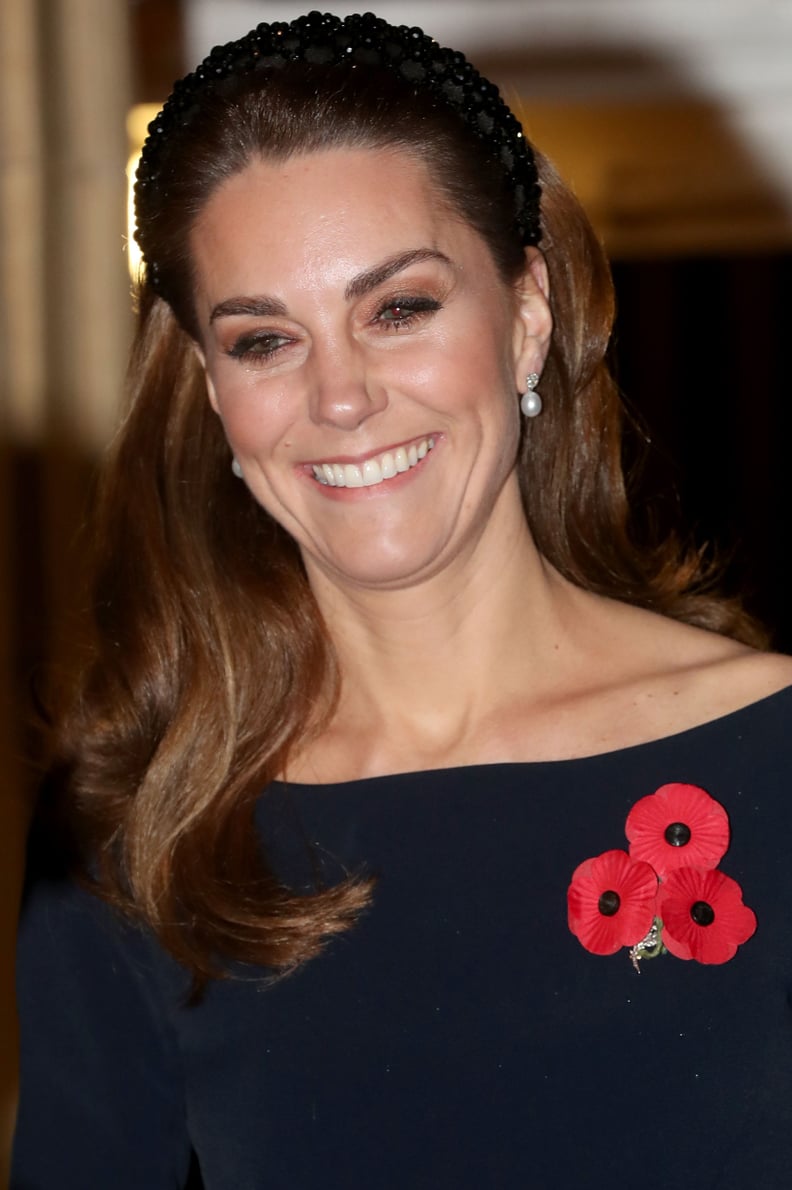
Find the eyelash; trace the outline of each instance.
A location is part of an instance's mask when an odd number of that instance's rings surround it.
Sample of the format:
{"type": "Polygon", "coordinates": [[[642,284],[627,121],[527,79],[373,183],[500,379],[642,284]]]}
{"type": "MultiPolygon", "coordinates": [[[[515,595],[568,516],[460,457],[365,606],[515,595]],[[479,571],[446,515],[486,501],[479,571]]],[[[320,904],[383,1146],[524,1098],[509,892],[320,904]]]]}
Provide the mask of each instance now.
{"type": "MultiPolygon", "coordinates": [[[[400,330],[409,327],[421,319],[441,309],[441,303],[434,298],[405,296],[398,298],[391,298],[380,306],[372,321],[387,328],[386,333],[396,333],[400,330]],[[399,312],[400,316],[394,319],[385,319],[384,315],[390,311],[399,312]]],[[[273,357],[281,347],[291,341],[288,337],[267,331],[242,336],[228,349],[227,354],[236,361],[265,361],[273,357]]]]}
{"type": "Polygon", "coordinates": [[[441,303],[435,299],[427,297],[404,296],[390,299],[381,306],[375,315],[374,322],[380,321],[394,331],[407,327],[422,318],[441,309],[441,303]],[[385,320],[382,316],[389,311],[401,311],[402,315],[399,319],[385,320]]]}
{"type": "Polygon", "coordinates": [[[285,336],[266,331],[242,336],[228,349],[227,354],[232,358],[239,361],[266,360],[272,357],[282,345],[291,341],[285,336]]]}

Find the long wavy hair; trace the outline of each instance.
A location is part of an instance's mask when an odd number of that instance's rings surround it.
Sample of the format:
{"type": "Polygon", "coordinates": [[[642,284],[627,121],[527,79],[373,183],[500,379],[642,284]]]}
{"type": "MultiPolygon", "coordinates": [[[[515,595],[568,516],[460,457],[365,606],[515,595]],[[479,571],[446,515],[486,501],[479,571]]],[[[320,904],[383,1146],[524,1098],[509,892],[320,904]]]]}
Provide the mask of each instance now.
{"type": "MultiPolygon", "coordinates": [[[[208,100],[199,120],[174,137],[175,179],[143,233],[149,259],[156,259],[167,302],[144,280],[139,289],[138,327],[129,370],[127,412],[102,474],[92,532],[95,543],[92,644],[86,666],[57,717],[49,782],[99,892],[146,922],[200,983],[244,962],[283,972],[312,956],[331,935],[348,927],[371,893],[364,879],[296,895],[278,882],[254,826],[254,807],[266,785],[285,770],[288,756],[327,720],[340,686],[333,651],[294,543],[231,475],[229,451],[218,419],[210,408],[192,339],[197,337],[188,240],[194,221],[215,189],[257,157],[272,160],[338,146],[397,148],[426,163],[439,194],[486,242],[505,284],[512,284],[525,266],[508,185],[455,114],[429,109],[409,85],[374,69],[298,65],[239,79],[208,100]]],[[[759,632],[737,604],[710,594],[700,559],[669,540],[642,550],[631,537],[622,467],[620,399],[605,362],[614,306],[610,274],[600,246],[578,203],[548,162],[537,154],[542,196],[542,249],[549,268],[554,334],[541,384],[546,408],[522,443],[519,466],[527,520],[538,548],[551,564],[578,586],[758,644],[759,632]]]]}

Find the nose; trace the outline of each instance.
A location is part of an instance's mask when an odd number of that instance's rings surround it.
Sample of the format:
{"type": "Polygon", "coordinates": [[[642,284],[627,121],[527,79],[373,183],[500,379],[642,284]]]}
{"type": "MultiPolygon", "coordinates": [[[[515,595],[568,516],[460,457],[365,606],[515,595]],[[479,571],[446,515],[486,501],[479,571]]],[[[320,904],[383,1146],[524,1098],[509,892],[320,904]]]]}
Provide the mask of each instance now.
{"type": "Polygon", "coordinates": [[[310,413],[314,422],[350,431],[354,430],[371,416],[383,410],[387,404],[387,394],[384,384],[377,379],[367,359],[365,350],[353,341],[322,347],[315,345],[311,369],[310,413]]]}

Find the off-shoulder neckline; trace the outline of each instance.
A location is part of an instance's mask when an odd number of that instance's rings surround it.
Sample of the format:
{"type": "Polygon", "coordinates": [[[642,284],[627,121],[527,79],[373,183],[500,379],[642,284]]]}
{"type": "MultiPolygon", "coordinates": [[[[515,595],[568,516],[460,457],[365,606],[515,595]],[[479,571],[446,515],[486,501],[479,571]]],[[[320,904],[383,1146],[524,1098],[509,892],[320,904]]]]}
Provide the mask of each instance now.
{"type": "Polygon", "coordinates": [[[684,729],[649,740],[614,749],[571,757],[523,761],[506,760],[423,769],[408,769],[339,781],[320,782],[292,781],[280,779],[272,782],[272,787],[287,788],[296,791],[327,791],[352,787],[381,786],[393,782],[413,782],[418,779],[442,780],[443,776],[456,773],[494,772],[508,770],[553,770],[611,763],[617,758],[633,758],[641,754],[712,735],[751,719],[777,703],[792,702],[792,684],[724,714],[684,729]]]}

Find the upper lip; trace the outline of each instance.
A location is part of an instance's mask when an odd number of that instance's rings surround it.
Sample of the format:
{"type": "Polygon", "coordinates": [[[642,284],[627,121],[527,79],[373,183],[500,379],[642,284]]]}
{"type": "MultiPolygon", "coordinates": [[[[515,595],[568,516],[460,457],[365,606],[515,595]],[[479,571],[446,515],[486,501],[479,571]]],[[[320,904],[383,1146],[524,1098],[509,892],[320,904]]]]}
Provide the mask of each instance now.
{"type": "Polygon", "coordinates": [[[434,439],[436,444],[440,436],[437,432],[429,431],[404,440],[370,450],[358,455],[346,455],[326,454],[304,462],[304,467],[310,467],[327,463],[344,465],[349,464],[361,466],[367,461],[378,457],[390,451],[394,451],[400,448],[408,448],[430,438],[434,439]]]}

